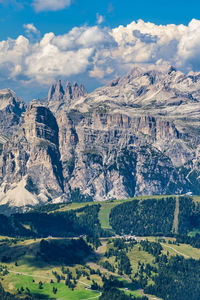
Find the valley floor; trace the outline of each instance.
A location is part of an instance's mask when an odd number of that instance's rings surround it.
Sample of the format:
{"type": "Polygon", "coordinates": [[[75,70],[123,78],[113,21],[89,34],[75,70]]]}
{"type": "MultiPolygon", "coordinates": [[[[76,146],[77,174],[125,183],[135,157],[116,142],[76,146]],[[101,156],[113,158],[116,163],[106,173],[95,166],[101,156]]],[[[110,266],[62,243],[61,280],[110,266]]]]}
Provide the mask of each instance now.
{"type": "MultiPolygon", "coordinates": [[[[2,258],[6,256],[11,258],[10,261],[1,265],[0,280],[5,290],[11,293],[17,293],[23,295],[29,290],[32,295],[38,296],[42,299],[54,299],[71,300],[98,299],[102,292],[91,290],[91,286],[94,280],[98,285],[102,286],[102,274],[106,276],[111,275],[115,276],[124,283],[123,291],[127,294],[139,297],[144,295],[143,290],[132,288],[131,284],[131,280],[138,271],[138,264],[147,264],[154,265],[154,257],[142,249],[140,242],[128,249],[127,254],[130,260],[132,270],[130,275],[119,275],[118,266],[113,257],[107,258],[105,256],[106,251],[113,247],[114,238],[107,238],[101,239],[101,246],[95,251],[95,255],[87,259],[84,264],[80,265],[68,266],[68,268],[75,278],[76,270],[82,271],[82,275],[77,280],[76,286],[73,290],[65,285],[65,281],[66,275],[62,274],[62,266],[58,264],[56,265],[46,263],[37,255],[40,239],[19,240],[2,237],[0,241],[0,257],[2,258]],[[110,272],[104,265],[105,261],[115,268],[110,272]],[[60,276],[64,275],[62,279],[58,281],[52,272],[57,272],[60,276]],[[57,289],[56,295],[53,292],[53,288],[57,289]],[[91,270],[95,270],[95,274],[91,274],[91,270]],[[42,281],[42,287],[39,286],[42,281]]],[[[200,259],[200,249],[193,248],[189,245],[183,244],[178,245],[173,244],[174,238],[164,238],[161,244],[163,248],[162,253],[169,256],[181,255],[186,258],[190,257],[196,259],[200,259]]],[[[158,238],[152,237],[139,238],[141,240],[158,241],[158,238]]],[[[148,299],[155,300],[160,299],[149,294],[148,299]]]]}

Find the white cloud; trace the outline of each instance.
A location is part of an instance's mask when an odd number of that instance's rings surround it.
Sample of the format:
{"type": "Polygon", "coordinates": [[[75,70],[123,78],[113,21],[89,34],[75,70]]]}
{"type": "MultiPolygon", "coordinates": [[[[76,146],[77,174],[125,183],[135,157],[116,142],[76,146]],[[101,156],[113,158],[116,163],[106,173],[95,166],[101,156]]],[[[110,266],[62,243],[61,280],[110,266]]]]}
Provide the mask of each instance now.
{"type": "Polygon", "coordinates": [[[105,17],[97,13],[96,16],[97,24],[101,24],[105,21],[105,17]]]}
{"type": "MultiPolygon", "coordinates": [[[[112,29],[95,26],[91,27],[85,26],[79,27],[75,27],[70,31],[62,35],[56,35],[53,33],[48,33],[36,41],[26,37],[20,36],[15,40],[10,39],[0,42],[0,80],[14,80],[26,82],[38,82],[46,84],[60,77],[68,78],[71,76],[81,76],[85,79],[91,77],[103,81],[108,80],[127,71],[136,64],[142,64],[147,66],[156,65],[172,65],[184,71],[194,70],[195,71],[200,71],[200,57],[199,53],[200,45],[200,20],[192,20],[187,26],[181,25],[158,25],[140,20],[126,26],[122,26],[112,29]]],[[[32,24],[23,25],[26,30],[32,33],[38,33],[37,28],[32,24]]]]}
{"type": "Polygon", "coordinates": [[[33,5],[36,12],[47,11],[56,11],[61,10],[65,8],[71,4],[71,0],[33,0],[33,5]]]}
{"type": "Polygon", "coordinates": [[[33,23],[29,23],[31,24],[24,24],[23,27],[25,28],[26,32],[30,33],[31,32],[37,34],[39,33],[39,30],[35,27],[33,23]]]}
{"type": "Polygon", "coordinates": [[[6,69],[6,74],[4,75],[10,78],[14,78],[20,74],[23,73],[24,67],[23,69],[24,61],[26,57],[30,52],[30,47],[28,39],[22,36],[20,36],[15,40],[9,39],[5,41],[0,42],[0,73],[2,77],[3,75],[1,71],[2,70],[6,69]]]}
{"type": "MultiPolygon", "coordinates": [[[[48,83],[57,77],[62,76],[70,76],[86,72],[93,65],[92,60],[98,50],[104,49],[105,45],[108,47],[112,47],[113,39],[105,30],[100,30],[97,26],[91,27],[84,26],[80,28],[74,28],[67,34],[59,36],[55,36],[54,33],[48,33],[44,35],[40,42],[31,43],[30,40],[22,36],[15,40],[10,39],[0,42],[0,74],[4,72],[6,67],[7,71],[6,76],[13,79],[16,78],[29,82],[37,81],[41,83],[48,83]]],[[[29,29],[35,29],[31,26],[28,26],[29,29]]]]}

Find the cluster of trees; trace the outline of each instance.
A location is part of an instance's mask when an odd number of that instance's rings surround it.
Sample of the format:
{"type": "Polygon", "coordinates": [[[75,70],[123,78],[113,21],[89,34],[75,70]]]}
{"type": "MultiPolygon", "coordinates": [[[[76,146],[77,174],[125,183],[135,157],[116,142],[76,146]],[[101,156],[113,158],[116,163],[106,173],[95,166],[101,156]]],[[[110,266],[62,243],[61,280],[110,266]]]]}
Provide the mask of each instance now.
{"type": "MultiPolygon", "coordinates": [[[[97,274],[100,276],[102,276],[100,270],[96,270],[96,271],[89,267],[90,266],[84,267],[88,269],[88,271],[87,272],[84,268],[80,269],[76,268],[75,271],[75,275],[73,275],[73,274],[68,267],[61,266],[61,273],[55,272],[57,271],[52,271],[52,273],[55,277],[57,282],[60,283],[58,282],[64,281],[65,285],[73,291],[77,284],[77,283],[81,276],[86,277],[88,281],[89,279],[90,281],[90,274],[92,275],[97,274]]],[[[100,289],[100,287],[93,281],[91,288],[96,290],[100,289]]],[[[51,279],[51,283],[54,283],[53,279],[52,281],[51,279]]]]}
{"type": "Polygon", "coordinates": [[[39,254],[45,261],[50,263],[55,262],[63,263],[67,265],[80,264],[82,263],[85,258],[91,254],[92,254],[92,250],[90,246],[82,239],[70,239],[64,242],[59,241],[51,241],[41,240],[40,245],[40,250],[39,254]]]}
{"type": "Polygon", "coordinates": [[[123,283],[115,279],[111,276],[109,279],[103,278],[103,283],[102,294],[99,298],[99,300],[121,300],[148,300],[148,298],[144,296],[139,297],[135,297],[131,295],[127,295],[122,291],[118,289],[122,287],[123,287],[123,283]]]}
{"type": "Polygon", "coordinates": [[[161,254],[161,252],[163,249],[160,243],[152,242],[145,240],[141,241],[140,243],[143,248],[143,250],[156,257],[161,254]]]}
{"type": "MultiPolygon", "coordinates": [[[[123,203],[114,207],[111,211],[110,216],[110,224],[117,234],[130,234],[142,236],[155,235],[172,235],[173,231],[173,227],[174,215],[176,203],[176,197],[167,197],[169,198],[156,199],[138,200],[134,200],[129,202],[123,203]]],[[[200,204],[196,204],[190,196],[180,197],[179,198],[178,230],[179,234],[185,234],[195,228],[200,228],[200,204]]]]}
{"type": "MultiPolygon", "coordinates": [[[[131,268],[131,264],[128,256],[127,255],[128,250],[134,246],[135,242],[133,242],[127,243],[126,240],[122,239],[114,239],[113,242],[113,247],[110,247],[105,253],[105,257],[108,258],[113,256],[115,257],[115,261],[117,264],[118,272],[121,276],[123,274],[130,275],[132,270],[131,268]]],[[[109,262],[105,262],[104,265],[104,267],[108,269],[109,271],[113,271],[115,269],[109,262]]]]}
{"type": "Polygon", "coordinates": [[[98,247],[102,245],[100,240],[97,235],[92,235],[94,236],[90,235],[87,235],[86,239],[88,243],[92,244],[96,250],[97,248],[98,250],[98,247]]]}
{"type": "Polygon", "coordinates": [[[54,203],[54,204],[52,203],[44,205],[36,206],[30,211],[35,212],[45,213],[52,212],[56,210],[61,208],[62,206],[66,206],[72,203],[70,202],[68,203],[54,203]]]}
{"type": "Polygon", "coordinates": [[[196,235],[191,237],[192,236],[184,235],[177,235],[176,238],[176,243],[179,243],[188,244],[195,248],[200,248],[200,234],[197,233],[196,235]]]}
{"type": "Polygon", "coordinates": [[[101,263],[103,264],[101,264],[103,268],[104,268],[111,272],[115,272],[115,267],[114,266],[110,264],[108,260],[105,261],[101,263]]]}
{"type": "Polygon", "coordinates": [[[116,260],[118,263],[118,273],[122,275],[123,273],[127,275],[130,275],[132,270],[131,268],[131,264],[129,258],[126,253],[125,251],[119,251],[116,256],[116,260]]]}
{"type": "MultiPolygon", "coordinates": [[[[9,293],[4,290],[1,284],[0,285],[0,299],[3,300],[17,300],[21,299],[18,295],[14,295],[9,293]]],[[[22,292],[18,293],[21,294],[23,292],[25,292],[25,294],[23,298],[25,300],[36,300],[36,298],[32,295],[31,295],[29,290],[27,287],[25,291],[22,287],[22,292]]]]}

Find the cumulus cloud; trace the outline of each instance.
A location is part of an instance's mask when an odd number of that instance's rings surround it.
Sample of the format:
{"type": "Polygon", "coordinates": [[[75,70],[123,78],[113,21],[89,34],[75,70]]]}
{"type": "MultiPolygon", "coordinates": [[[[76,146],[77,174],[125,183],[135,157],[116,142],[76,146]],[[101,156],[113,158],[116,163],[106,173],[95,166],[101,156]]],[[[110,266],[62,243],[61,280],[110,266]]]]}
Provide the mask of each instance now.
{"type": "Polygon", "coordinates": [[[36,12],[47,11],[56,11],[61,10],[65,8],[71,4],[71,0],[33,0],[33,5],[36,12]]]}
{"type": "MultiPolygon", "coordinates": [[[[106,30],[100,30],[97,26],[91,27],[82,26],[81,28],[75,27],[71,31],[64,35],[57,36],[53,33],[46,33],[40,41],[41,42],[31,43],[29,39],[22,36],[20,36],[15,40],[10,39],[0,42],[0,73],[4,73],[7,68],[7,76],[10,78],[20,78],[24,81],[30,82],[37,81],[41,83],[48,83],[53,80],[58,76],[70,76],[86,72],[93,65],[92,60],[98,50],[102,50],[106,47],[113,47],[113,39],[106,30]]],[[[31,25],[31,29],[34,30],[34,29],[31,25]]]]}
{"type": "MultiPolygon", "coordinates": [[[[70,31],[62,35],[56,35],[53,33],[48,33],[36,41],[34,41],[28,37],[20,36],[16,39],[10,39],[0,42],[0,80],[6,79],[15,80],[26,82],[38,82],[46,84],[60,77],[68,78],[71,76],[83,76],[83,78],[87,78],[91,77],[101,81],[109,80],[114,77],[128,71],[136,64],[140,64],[148,66],[157,65],[172,65],[186,72],[190,70],[200,71],[200,57],[199,53],[200,45],[200,20],[192,20],[187,26],[181,25],[158,25],[140,20],[125,26],[120,26],[114,29],[104,28],[97,26],[87,27],[89,26],[75,27],[70,31]]],[[[27,32],[36,33],[38,32],[37,28],[32,24],[23,25],[27,32]]]]}

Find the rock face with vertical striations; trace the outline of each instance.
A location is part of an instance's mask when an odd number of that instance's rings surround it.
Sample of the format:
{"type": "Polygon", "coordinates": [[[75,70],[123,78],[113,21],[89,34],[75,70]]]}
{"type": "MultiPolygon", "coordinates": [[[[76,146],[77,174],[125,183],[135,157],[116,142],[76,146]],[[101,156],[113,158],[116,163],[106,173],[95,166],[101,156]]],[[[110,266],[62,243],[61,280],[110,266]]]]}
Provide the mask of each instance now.
{"type": "Polygon", "coordinates": [[[49,109],[45,107],[31,105],[28,109],[24,117],[24,122],[17,134],[13,135],[12,139],[5,144],[0,163],[0,175],[2,183],[0,193],[1,201],[2,205],[8,203],[14,206],[33,205],[37,204],[41,202],[46,202],[63,194],[64,190],[62,168],[60,158],[59,145],[58,126],[55,118],[49,109]]]}
{"type": "Polygon", "coordinates": [[[60,80],[50,88],[46,104],[42,105],[33,102],[19,118],[19,130],[4,145],[0,160],[0,204],[8,203],[16,206],[33,205],[42,202],[76,200],[85,201],[93,199],[100,201],[113,198],[124,198],[141,195],[187,193],[200,194],[200,97],[200,73],[183,74],[172,67],[167,70],[145,70],[141,68],[135,68],[128,74],[122,78],[118,78],[89,94],[82,85],[67,83],[64,89],[60,80]]]}

